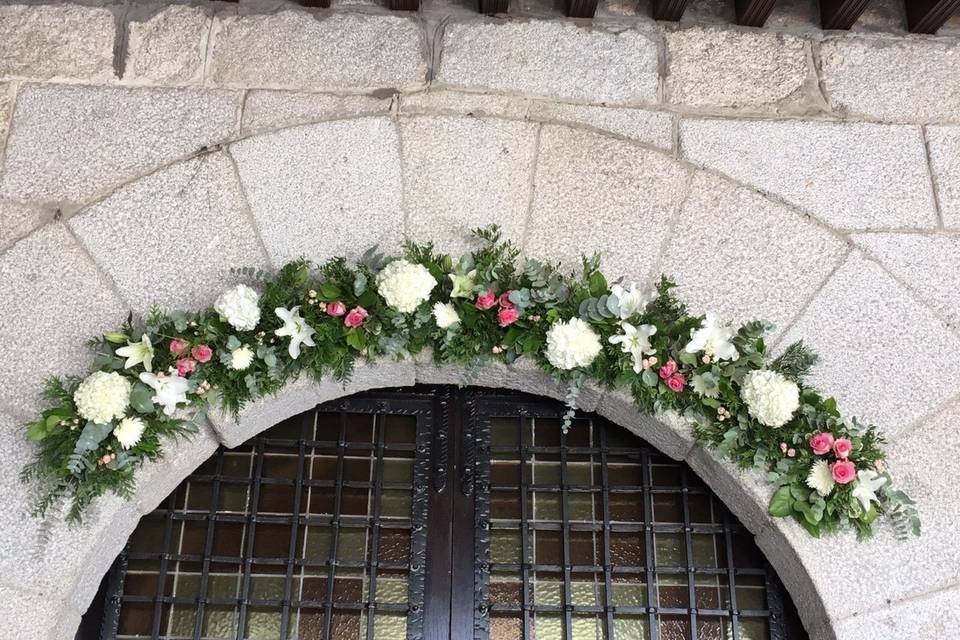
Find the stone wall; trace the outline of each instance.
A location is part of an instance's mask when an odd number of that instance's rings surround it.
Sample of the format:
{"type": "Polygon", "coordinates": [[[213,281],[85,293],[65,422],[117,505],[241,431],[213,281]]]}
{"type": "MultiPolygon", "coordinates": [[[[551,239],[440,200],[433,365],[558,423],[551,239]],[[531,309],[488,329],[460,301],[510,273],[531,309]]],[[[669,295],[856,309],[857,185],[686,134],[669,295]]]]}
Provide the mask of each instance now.
{"type": "MultiPolygon", "coordinates": [[[[274,266],[296,256],[357,255],[373,243],[392,250],[406,237],[435,240],[443,249],[462,249],[466,229],[495,221],[530,253],[570,261],[583,251],[603,250],[609,272],[643,280],[665,271],[675,277],[690,304],[740,320],[761,316],[776,322],[775,346],[803,336],[824,354],[815,382],[837,394],[843,408],[880,423],[890,438],[891,467],[918,500],[926,528],[923,538],[898,545],[884,529],[875,541],[857,546],[848,535],[820,542],[764,513],[769,490],[758,477],[716,462],[678,426],[639,418],[621,393],[593,390],[589,404],[695,468],[749,527],[784,579],[813,638],[853,640],[947,639],[960,624],[960,556],[955,531],[960,505],[950,480],[960,473],[960,301],[960,22],[956,17],[935,37],[907,36],[897,2],[876,1],[851,34],[816,29],[814,1],[781,2],[765,30],[731,27],[732,2],[695,1],[679,25],[654,23],[643,5],[607,0],[593,22],[561,19],[550,3],[519,0],[516,15],[490,20],[447,0],[428,0],[419,14],[391,13],[369,0],[343,0],[330,10],[310,11],[290,6],[7,5],[0,7],[0,330],[7,366],[0,368],[0,496],[0,638],[69,639],[106,569],[137,521],[222,442],[233,445],[300,407],[358,389],[457,379],[425,364],[371,367],[351,388],[296,386],[235,421],[217,419],[193,444],[174,448],[167,464],[149,467],[135,501],[101,500],[85,527],[74,529],[25,517],[31,493],[15,476],[32,451],[17,425],[38,411],[38,384],[47,374],[80,372],[89,363],[85,339],[156,302],[168,306],[208,305],[236,265],[274,266]]],[[[557,392],[531,372],[491,373],[490,382],[549,395],[557,392]]]]}

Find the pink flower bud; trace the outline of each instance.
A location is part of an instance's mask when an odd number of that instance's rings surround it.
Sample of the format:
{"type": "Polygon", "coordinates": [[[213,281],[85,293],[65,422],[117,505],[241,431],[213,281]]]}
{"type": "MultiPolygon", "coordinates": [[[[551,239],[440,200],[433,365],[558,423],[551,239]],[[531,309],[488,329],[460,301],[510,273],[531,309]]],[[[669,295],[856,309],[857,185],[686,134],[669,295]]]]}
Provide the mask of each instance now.
{"type": "Polygon", "coordinates": [[[834,442],[833,447],[834,454],[839,458],[846,459],[852,451],[852,442],[846,438],[839,438],[834,442]]]}
{"type": "Polygon", "coordinates": [[[503,308],[513,308],[514,306],[512,302],[510,301],[509,296],[510,292],[508,291],[500,295],[498,299],[499,305],[503,308]]]}
{"type": "Polygon", "coordinates": [[[515,307],[511,306],[512,307],[502,307],[498,313],[498,322],[501,327],[505,327],[513,323],[519,319],[519,312],[515,307]]]}
{"type": "Polygon", "coordinates": [[[786,453],[789,458],[794,458],[796,455],[796,450],[793,448],[789,448],[786,453]]]}
{"type": "Polygon", "coordinates": [[[337,301],[326,304],[326,313],[330,316],[334,317],[338,317],[342,316],[347,312],[346,307],[344,303],[340,301],[337,301]]]}
{"type": "Polygon", "coordinates": [[[357,306],[348,313],[344,319],[344,324],[349,328],[353,328],[358,327],[363,324],[363,323],[369,314],[363,307],[357,306]]]}
{"type": "Polygon", "coordinates": [[[809,439],[809,444],[811,448],[816,455],[824,455],[829,453],[834,443],[834,436],[828,432],[822,432],[816,434],[809,439]]]}
{"type": "Polygon", "coordinates": [[[194,359],[201,363],[205,363],[209,362],[213,354],[213,350],[207,345],[197,345],[192,349],[191,354],[194,359]]]}
{"type": "Polygon", "coordinates": [[[830,468],[832,476],[835,482],[842,485],[852,482],[856,477],[856,468],[853,462],[844,460],[833,463],[830,468]]]}
{"type": "Polygon", "coordinates": [[[169,349],[172,354],[178,356],[182,354],[189,348],[189,344],[187,341],[180,338],[175,338],[170,341],[169,349]]]}
{"type": "Polygon", "coordinates": [[[179,375],[185,377],[196,370],[197,362],[191,358],[187,357],[185,358],[181,358],[176,361],[176,368],[179,375]]]}
{"type": "Polygon", "coordinates": [[[669,389],[674,392],[678,393],[683,390],[686,383],[685,377],[682,374],[676,373],[667,378],[666,383],[669,389]]]}
{"type": "Polygon", "coordinates": [[[670,359],[659,369],[659,374],[660,378],[664,380],[668,380],[673,374],[677,372],[678,366],[674,360],[670,359]]]}
{"type": "Polygon", "coordinates": [[[493,307],[496,303],[496,294],[492,291],[486,291],[488,292],[478,295],[475,304],[476,308],[480,310],[487,310],[493,307]]]}

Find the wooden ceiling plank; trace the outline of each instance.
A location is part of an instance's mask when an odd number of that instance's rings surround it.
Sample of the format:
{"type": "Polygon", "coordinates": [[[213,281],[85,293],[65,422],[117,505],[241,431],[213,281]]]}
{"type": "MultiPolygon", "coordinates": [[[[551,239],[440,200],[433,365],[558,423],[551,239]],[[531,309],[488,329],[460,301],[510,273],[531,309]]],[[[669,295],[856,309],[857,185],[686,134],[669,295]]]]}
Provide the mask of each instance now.
{"type": "Polygon", "coordinates": [[[777,0],[735,0],[737,23],[744,26],[762,27],[772,11],[777,0]]]}
{"type": "Polygon", "coordinates": [[[654,19],[668,21],[679,21],[690,0],[653,0],[652,5],[652,15],[654,19]]]}
{"type": "Polygon", "coordinates": [[[933,34],[955,13],[960,9],[960,0],[905,0],[907,15],[908,27],[911,32],[918,33],[933,34]]]}
{"type": "Polygon", "coordinates": [[[850,29],[872,0],[820,0],[821,23],[824,29],[839,29],[846,30],[850,29]]]}

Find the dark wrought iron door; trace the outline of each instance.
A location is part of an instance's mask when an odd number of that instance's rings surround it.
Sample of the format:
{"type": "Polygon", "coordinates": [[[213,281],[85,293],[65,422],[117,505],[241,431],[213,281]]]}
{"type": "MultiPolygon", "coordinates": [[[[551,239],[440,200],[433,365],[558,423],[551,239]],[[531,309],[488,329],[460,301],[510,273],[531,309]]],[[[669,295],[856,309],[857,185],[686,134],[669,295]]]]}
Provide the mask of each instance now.
{"type": "Polygon", "coordinates": [[[748,535],[685,465],[666,459],[630,433],[593,416],[578,417],[568,435],[561,432],[562,404],[518,394],[448,387],[419,388],[363,394],[329,403],[286,421],[232,450],[222,448],[140,524],[103,585],[104,592],[88,613],[80,638],[181,640],[302,639],[515,640],[520,639],[782,640],[791,624],[784,623],[782,589],[748,535]]]}

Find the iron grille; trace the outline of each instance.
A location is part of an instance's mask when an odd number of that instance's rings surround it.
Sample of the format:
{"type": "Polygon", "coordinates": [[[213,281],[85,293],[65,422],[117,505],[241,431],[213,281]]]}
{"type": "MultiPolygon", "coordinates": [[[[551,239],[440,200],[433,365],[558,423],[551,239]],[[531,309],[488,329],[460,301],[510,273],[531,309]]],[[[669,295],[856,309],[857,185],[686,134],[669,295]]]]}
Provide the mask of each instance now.
{"type": "Polygon", "coordinates": [[[748,534],[685,465],[669,460],[631,434],[595,416],[579,416],[568,435],[560,431],[563,408],[559,403],[505,392],[420,388],[363,394],[324,405],[282,423],[233,450],[221,448],[140,525],[104,582],[102,597],[86,616],[96,618],[96,632],[79,638],[123,639],[360,638],[445,638],[489,640],[524,638],[640,638],[656,640],[787,640],[802,637],[792,605],[748,534]]]}
{"type": "Polygon", "coordinates": [[[800,628],[794,614],[787,623],[783,610],[782,587],[748,534],[685,464],[670,460],[634,436],[596,416],[579,417],[566,435],[561,430],[563,408],[554,403],[533,399],[479,394],[467,398],[477,456],[476,555],[475,637],[482,640],[508,638],[646,638],[670,640],[787,639],[787,627],[800,628]]]}

